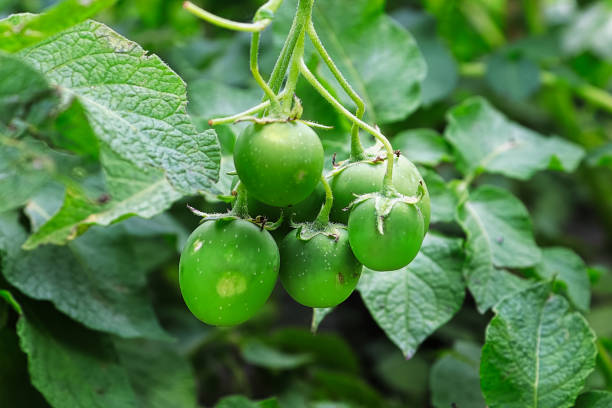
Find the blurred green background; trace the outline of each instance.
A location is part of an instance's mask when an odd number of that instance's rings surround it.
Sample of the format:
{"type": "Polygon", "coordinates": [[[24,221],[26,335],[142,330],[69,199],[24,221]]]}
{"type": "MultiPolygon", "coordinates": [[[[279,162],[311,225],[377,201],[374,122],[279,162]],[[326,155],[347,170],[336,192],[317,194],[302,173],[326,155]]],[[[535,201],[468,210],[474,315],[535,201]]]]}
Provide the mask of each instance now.
{"type": "MultiPolygon", "coordinates": [[[[429,128],[444,132],[446,110],[470,96],[483,95],[513,120],[542,133],[559,135],[585,147],[588,156],[575,174],[542,172],[525,183],[496,176],[484,176],[477,182],[502,185],[516,193],[531,212],[537,242],[543,246],[569,246],[587,261],[593,290],[591,324],[602,338],[612,339],[612,125],[612,105],[594,103],[580,95],[583,83],[608,91],[612,90],[612,57],[611,2],[560,0],[389,0],[385,10],[414,35],[428,64],[428,75],[423,88],[423,105],[407,119],[384,126],[393,143],[393,136],[406,129],[429,128]],[[539,79],[542,72],[555,73],[557,80],[546,83],[539,79]]],[[[469,389],[465,401],[455,401],[460,408],[485,405],[478,391],[478,360],[486,326],[493,313],[479,314],[468,294],[461,312],[424,342],[414,357],[407,361],[373,321],[357,292],[324,319],[317,336],[310,335],[311,310],[294,303],[279,285],[263,311],[251,321],[236,328],[220,329],[205,326],[190,316],[181,299],[177,279],[178,254],[171,252],[150,276],[150,289],[161,324],[180,340],[167,345],[170,351],[189,358],[190,368],[168,357],[152,358],[149,366],[131,367],[147,381],[155,381],[151,371],[177,376],[176,387],[187,386],[180,379],[181,372],[195,371],[199,403],[212,406],[223,396],[239,393],[255,400],[277,395],[283,407],[397,406],[418,407],[449,406],[448,389],[469,389]]],[[[212,115],[228,115],[260,98],[248,69],[249,37],[208,25],[183,11],[180,1],[150,0],[122,0],[96,18],[166,61],[187,83],[191,98],[188,108],[202,129],[212,115]],[[228,91],[244,95],[243,106],[224,103],[228,91]],[[208,81],[228,86],[211,94],[208,81]]],[[[241,21],[249,20],[261,1],[197,1],[198,5],[221,16],[241,21]]],[[[195,227],[199,220],[185,210],[186,201],[200,209],[223,209],[225,204],[201,197],[178,202],[168,214],[182,223],[181,236],[195,227]]],[[[37,12],[55,2],[31,0],[0,0],[0,17],[16,12],[37,12]]],[[[324,121],[335,114],[314,95],[303,94],[306,118],[324,121]]],[[[264,34],[260,61],[263,73],[269,73],[279,48],[269,31],[264,34]]],[[[587,388],[611,388],[612,379],[597,369],[588,380],[587,388]]],[[[230,152],[235,131],[225,126],[218,131],[225,152],[230,152]]],[[[126,341],[118,346],[122,354],[146,352],[146,345],[126,341]]],[[[457,175],[452,167],[441,163],[436,170],[448,180],[457,175]]],[[[449,235],[461,236],[460,230],[452,224],[437,226],[449,235]]],[[[13,373],[16,384],[24,373],[13,373]]],[[[183,406],[175,399],[166,406],[183,406]]],[[[325,147],[334,148],[333,139],[325,147]]]]}

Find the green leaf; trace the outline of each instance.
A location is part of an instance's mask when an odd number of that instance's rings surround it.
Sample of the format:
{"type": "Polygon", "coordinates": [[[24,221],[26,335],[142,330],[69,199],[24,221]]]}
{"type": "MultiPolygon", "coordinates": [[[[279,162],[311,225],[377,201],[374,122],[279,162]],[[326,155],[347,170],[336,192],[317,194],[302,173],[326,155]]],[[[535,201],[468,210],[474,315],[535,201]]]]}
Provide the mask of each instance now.
{"type": "Polygon", "coordinates": [[[41,74],[17,57],[0,52],[0,78],[11,78],[0,82],[0,132],[8,133],[8,128],[23,128],[25,123],[39,124],[49,115],[50,111],[59,101],[56,93],[41,74]]]}
{"type": "Polygon", "coordinates": [[[56,148],[69,150],[81,156],[85,156],[94,160],[99,160],[99,156],[100,146],[93,130],[87,118],[87,114],[81,102],[77,99],[73,99],[71,104],[64,110],[58,114],[53,123],[53,132],[51,136],[52,141],[52,145],[56,148]]]}
{"type": "Polygon", "coordinates": [[[17,335],[13,329],[5,328],[0,328],[0,355],[0,377],[2,380],[0,383],[0,406],[5,407],[25,407],[29,408],[48,407],[41,394],[30,384],[30,380],[27,369],[27,362],[25,354],[19,349],[18,339],[17,335]]]}
{"type": "Polygon", "coordinates": [[[485,79],[489,87],[501,96],[510,99],[517,101],[522,101],[528,98],[538,90],[540,86],[540,71],[538,65],[531,60],[518,55],[512,55],[512,51],[505,51],[496,53],[487,59],[487,67],[485,79]]]}
{"type": "Polygon", "coordinates": [[[535,266],[535,272],[540,278],[548,280],[554,280],[561,283],[564,287],[569,299],[575,307],[584,312],[588,311],[590,302],[590,284],[586,266],[584,262],[576,253],[571,250],[566,248],[557,247],[555,248],[546,248],[542,250],[542,258],[539,264],[535,266]]]}
{"type": "Polygon", "coordinates": [[[571,407],[590,372],[594,369],[596,356],[595,337],[584,319],[579,313],[571,311],[568,302],[562,297],[551,293],[550,284],[539,284],[502,300],[494,309],[496,315],[491,321],[486,332],[486,340],[482,353],[482,359],[480,368],[482,389],[489,407],[558,408],[571,407]]]}
{"type": "MultiPolygon", "coordinates": [[[[315,3],[313,11],[314,24],[323,43],[340,70],[364,101],[369,110],[367,114],[371,122],[382,124],[401,120],[416,109],[420,103],[420,83],[425,78],[426,68],[425,62],[413,37],[388,16],[384,12],[384,3],[380,1],[364,0],[320,0],[315,3]]],[[[280,22],[275,21],[273,28],[280,39],[285,37],[296,8],[296,1],[286,1],[277,13],[280,22]]],[[[331,73],[327,72],[324,77],[334,86],[343,101],[350,106],[352,102],[335,82],[331,73]]]]}
{"type": "Polygon", "coordinates": [[[590,51],[604,60],[612,59],[612,52],[609,45],[612,40],[612,33],[610,29],[610,21],[612,18],[612,7],[609,2],[605,1],[594,2],[594,3],[579,14],[579,15],[565,30],[563,34],[563,50],[570,54],[578,54],[584,51],[590,51]]]}
{"type": "Polygon", "coordinates": [[[438,132],[430,129],[411,129],[399,133],[393,137],[392,142],[394,148],[398,149],[409,159],[415,163],[423,164],[429,166],[436,166],[442,162],[448,162],[452,160],[450,147],[446,141],[442,138],[438,132]]]}
{"type": "Polygon", "coordinates": [[[584,152],[581,147],[557,137],[546,137],[510,121],[502,114],[496,110],[485,100],[479,97],[473,97],[450,110],[447,116],[449,123],[444,134],[455,149],[458,168],[465,174],[477,174],[481,172],[497,173],[517,179],[528,179],[539,170],[552,169],[572,172],[583,158],[584,152]]]}
{"type": "Polygon", "coordinates": [[[25,309],[25,316],[19,320],[17,327],[21,347],[28,357],[28,367],[32,383],[53,407],[132,408],[136,407],[134,394],[128,380],[126,373],[117,361],[117,357],[110,338],[105,335],[86,329],[57,312],[52,307],[37,305],[25,309]]]}
{"type": "Polygon", "coordinates": [[[506,190],[491,186],[482,186],[470,194],[468,200],[458,208],[457,220],[467,235],[466,250],[467,261],[465,271],[468,286],[477,303],[478,309],[482,313],[494,305],[503,297],[525,288],[529,283],[501,268],[523,268],[535,265],[540,261],[541,254],[534,240],[528,212],[520,201],[506,190]]]}
{"type": "Polygon", "coordinates": [[[327,308],[313,308],[313,313],[311,323],[311,331],[314,335],[317,331],[319,326],[325,317],[334,310],[334,307],[329,307],[327,308]]]}
{"type": "Polygon", "coordinates": [[[141,408],[165,408],[173,406],[184,408],[193,408],[197,407],[196,394],[196,383],[192,367],[188,361],[177,353],[170,343],[137,339],[115,339],[114,343],[118,353],[119,360],[126,371],[141,408]]]}
{"type": "Polygon", "coordinates": [[[53,244],[62,245],[82,234],[92,225],[101,225],[105,226],[122,219],[136,215],[145,218],[149,218],[168,209],[182,195],[171,187],[161,171],[152,168],[140,169],[120,157],[105,146],[101,151],[108,194],[103,199],[89,197],[82,191],[74,187],[67,188],[63,206],[44,225],[28,238],[24,245],[24,249],[33,249],[42,244],[53,244]]]}
{"type": "Polygon", "coordinates": [[[241,346],[241,353],[244,360],[251,364],[273,370],[292,370],[312,361],[312,355],[305,353],[295,354],[287,353],[272,347],[258,340],[250,340],[241,346]]]}
{"type": "Polygon", "coordinates": [[[186,194],[208,189],[218,178],[220,154],[218,142],[214,130],[198,133],[186,113],[186,92],[184,82],[155,55],[149,55],[138,45],[125,39],[104,25],[93,21],[89,21],[71,28],[19,53],[24,60],[44,74],[50,83],[61,88],[65,98],[75,97],[81,102],[91,126],[98,139],[105,143],[118,155],[143,169],[150,166],[163,170],[173,187],[186,194]]]}
{"type": "Polygon", "coordinates": [[[480,389],[480,378],[478,369],[480,364],[480,347],[474,344],[457,342],[453,351],[445,354],[433,364],[430,374],[430,386],[433,406],[437,408],[448,408],[454,404],[458,407],[465,408],[482,408],[486,405],[480,389]],[[465,349],[469,349],[466,354],[465,349]]]}
{"type": "Polygon", "coordinates": [[[463,260],[460,239],[447,238],[430,233],[426,237],[420,252],[414,260],[404,269],[381,273],[364,269],[358,288],[369,311],[386,334],[402,351],[406,358],[411,358],[422,341],[453,316],[461,307],[464,296],[464,284],[462,274],[463,260]]]}
{"type": "Polygon", "coordinates": [[[8,51],[14,52],[41,41],[58,32],[73,26],[91,17],[100,11],[114,4],[116,0],[91,0],[85,2],[81,0],[63,0],[51,8],[40,14],[35,15],[31,14],[19,14],[0,21],[0,49],[8,51]]]}
{"type": "Polygon", "coordinates": [[[301,354],[306,353],[311,355],[318,367],[326,367],[353,373],[357,373],[359,369],[359,364],[356,356],[350,346],[342,337],[327,333],[320,333],[313,335],[309,330],[291,329],[283,329],[273,333],[265,339],[271,345],[288,353],[297,354],[301,354]]]}
{"type": "Polygon", "coordinates": [[[609,408],[612,404],[612,393],[605,391],[589,391],[579,396],[576,402],[575,408],[609,408]]]}
{"type": "Polygon", "coordinates": [[[421,168],[420,171],[426,184],[431,200],[431,223],[444,222],[453,222],[455,219],[455,214],[458,203],[457,197],[441,176],[431,169],[425,169],[421,168]]]}
{"type": "Polygon", "coordinates": [[[47,186],[54,184],[51,179],[67,176],[71,170],[79,161],[72,156],[51,150],[41,142],[29,138],[19,139],[12,139],[6,138],[0,134],[0,212],[11,210],[21,206],[47,186]]]}
{"type": "Polygon", "coordinates": [[[144,238],[135,239],[127,232],[124,223],[105,228],[96,228],[64,247],[42,246],[33,251],[25,251],[20,248],[26,236],[24,229],[18,224],[15,214],[5,213],[0,218],[0,249],[6,253],[2,258],[2,272],[7,281],[32,298],[51,301],[61,311],[92,329],[109,332],[125,337],[146,337],[167,339],[168,335],[160,327],[146,292],[146,279],[143,260],[139,259],[138,246],[151,242],[144,238]]]}

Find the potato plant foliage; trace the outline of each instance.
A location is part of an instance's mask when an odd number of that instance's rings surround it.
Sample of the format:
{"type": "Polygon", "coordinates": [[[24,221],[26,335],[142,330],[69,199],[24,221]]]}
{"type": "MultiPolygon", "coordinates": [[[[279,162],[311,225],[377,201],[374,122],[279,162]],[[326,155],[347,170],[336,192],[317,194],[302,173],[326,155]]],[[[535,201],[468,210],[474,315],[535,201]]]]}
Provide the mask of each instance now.
{"type": "Polygon", "coordinates": [[[107,408],[321,408],[325,407],[600,408],[612,405],[612,12],[607,0],[454,0],[272,0],[202,1],[28,0],[0,0],[0,407],[107,408]]]}

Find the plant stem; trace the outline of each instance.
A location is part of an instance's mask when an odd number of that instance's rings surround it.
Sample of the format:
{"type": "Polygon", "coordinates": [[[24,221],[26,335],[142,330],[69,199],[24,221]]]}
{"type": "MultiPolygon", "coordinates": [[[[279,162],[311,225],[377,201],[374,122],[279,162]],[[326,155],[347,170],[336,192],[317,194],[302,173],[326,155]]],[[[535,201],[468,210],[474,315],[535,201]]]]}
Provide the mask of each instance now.
{"type": "Polygon", "coordinates": [[[232,214],[237,216],[241,218],[249,218],[248,209],[247,192],[246,188],[240,180],[236,188],[236,199],[232,208],[232,214]]]}
{"type": "Polygon", "coordinates": [[[316,218],[315,223],[320,227],[325,227],[329,222],[329,217],[331,209],[333,205],[333,194],[330,186],[325,176],[321,175],[320,181],[324,188],[325,192],[325,202],[316,218]]]}
{"type": "Polygon", "coordinates": [[[293,50],[297,41],[299,32],[297,28],[297,15],[293,22],[282,49],[275,64],[268,83],[273,92],[277,92],[280,90],[285,73],[286,73],[293,50]]]}
{"type": "Polygon", "coordinates": [[[261,111],[267,107],[271,104],[270,100],[267,100],[255,106],[244,111],[230,116],[218,118],[210,119],[208,122],[209,125],[212,126],[223,124],[232,123],[241,118],[245,116],[251,115],[261,111]]]}
{"type": "Polygon", "coordinates": [[[525,11],[525,16],[528,28],[531,34],[541,34],[545,29],[545,23],[542,17],[542,5],[540,0],[523,0],[523,8],[525,11]]]}
{"type": "Polygon", "coordinates": [[[183,8],[192,14],[210,23],[220,27],[236,31],[253,32],[258,32],[264,30],[272,21],[268,17],[252,23],[246,23],[238,22],[221,17],[207,11],[197,6],[189,1],[185,1],[183,4],[183,8]]]}
{"type": "Polygon", "coordinates": [[[286,94],[284,95],[282,103],[284,111],[289,111],[291,107],[300,72],[299,63],[303,55],[304,47],[304,30],[299,35],[292,57],[288,75],[284,90],[286,94]]]}
{"type": "MultiPolygon", "coordinates": [[[[541,70],[540,77],[542,84],[551,86],[561,82],[565,83],[571,88],[573,92],[594,105],[607,111],[612,113],[612,96],[609,92],[586,83],[580,84],[573,84],[566,81],[561,77],[550,71],[546,70],[541,70]]],[[[460,73],[465,76],[470,77],[482,77],[486,72],[486,64],[479,62],[464,63],[460,65],[460,73]]]]}
{"type": "Polygon", "coordinates": [[[302,60],[300,66],[300,71],[304,77],[321,95],[325,99],[342,114],[361,128],[373,135],[376,139],[382,143],[387,153],[387,169],[383,181],[383,193],[389,193],[392,186],[393,158],[393,149],[387,138],[376,128],[371,126],[355,116],[349,111],[327,91],[327,90],[317,79],[302,60]]]}
{"type": "MultiPolygon", "coordinates": [[[[308,25],[307,30],[309,36],[314,46],[338,82],[357,106],[356,117],[362,119],[365,112],[365,104],[362,99],[352,87],[339,70],[322,43],[311,20],[308,25]]],[[[351,131],[351,158],[354,160],[360,160],[364,158],[364,150],[359,137],[359,126],[355,123],[353,123],[351,131]]]]}
{"type": "Polygon", "coordinates": [[[274,91],[270,88],[259,72],[258,61],[258,54],[260,34],[259,32],[254,32],[251,39],[250,56],[250,68],[252,75],[257,83],[263,90],[268,98],[270,99],[273,109],[280,110],[280,105],[277,96],[274,91]]]}
{"type": "Polygon", "coordinates": [[[298,30],[297,39],[292,53],[287,81],[284,90],[286,94],[283,99],[283,108],[287,111],[291,110],[291,105],[293,101],[293,97],[299,76],[300,72],[300,61],[302,60],[304,51],[304,40],[306,28],[310,22],[314,0],[299,0],[295,19],[296,23],[296,29],[298,30]]]}

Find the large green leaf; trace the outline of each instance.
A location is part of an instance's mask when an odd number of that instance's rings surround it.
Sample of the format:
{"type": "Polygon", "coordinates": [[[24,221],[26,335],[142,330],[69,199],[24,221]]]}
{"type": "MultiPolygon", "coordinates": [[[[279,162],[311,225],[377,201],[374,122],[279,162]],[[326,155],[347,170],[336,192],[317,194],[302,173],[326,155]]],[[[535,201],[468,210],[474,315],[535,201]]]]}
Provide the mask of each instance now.
{"type": "Polygon", "coordinates": [[[521,202],[506,190],[491,186],[482,186],[470,194],[468,200],[458,208],[457,219],[467,236],[466,249],[467,260],[465,271],[468,286],[477,303],[479,311],[483,312],[495,304],[503,297],[524,288],[529,283],[501,268],[523,268],[535,265],[540,259],[541,253],[534,241],[529,214],[521,202]]]}
{"type": "Polygon", "coordinates": [[[568,248],[555,247],[542,249],[542,258],[539,264],[535,268],[535,272],[543,279],[553,280],[562,284],[567,294],[569,299],[575,307],[584,312],[588,311],[590,302],[590,283],[586,265],[582,259],[575,253],[568,248]]]}
{"type": "Polygon", "coordinates": [[[502,300],[494,309],[496,315],[491,321],[487,329],[480,368],[482,389],[489,407],[554,408],[571,407],[584,384],[586,378],[594,368],[596,354],[595,337],[585,320],[579,313],[571,311],[568,303],[563,297],[552,294],[549,284],[539,284],[502,300]]]}
{"type": "Polygon", "coordinates": [[[510,121],[501,113],[496,110],[485,100],[479,97],[473,97],[450,110],[447,116],[449,123],[444,135],[455,148],[458,168],[465,174],[477,174],[481,172],[498,173],[510,177],[521,179],[528,179],[537,171],[548,169],[562,170],[570,172],[574,170],[584,156],[583,148],[557,137],[546,137],[510,121]]]}
{"type": "Polygon", "coordinates": [[[106,185],[108,192],[102,200],[98,197],[89,197],[80,189],[70,186],[66,191],[64,202],[62,208],[50,218],[40,229],[30,236],[24,244],[24,249],[33,249],[42,244],[64,244],[82,234],[92,225],[108,225],[118,220],[135,215],[145,218],[149,218],[168,209],[173,202],[180,198],[181,194],[172,188],[161,171],[151,168],[140,169],[122,158],[107,148],[103,148],[101,158],[104,169],[106,185]]]}
{"type": "Polygon", "coordinates": [[[397,271],[377,272],[365,269],[360,280],[358,287],[366,306],[374,318],[387,335],[402,351],[407,358],[412,357],[423,340],[451,318],[460,309],[464,296],[464,284],[462,274],[463,260],[461,248],[462,242],[458,239],[447,238],[430,233],[426,238],[419,254],[407,267],[397,271]]]}
{"type": "MultiPolygon", "coordinates": [[[[420,82],[425,78],[426,68],[425,62],[413,37],[404,29],[384,13],[384,2],[377,0],[320,0],[314,3],[313,21],[323,43],[341,71],[366,103],[369,120],[381,124],[401,120],[416,109],[420,103],[420,82]]],[[[296,8],[296,0],[286,1],[278,12],[280,19],[272,26],[279,38],[285,38],[289,25],[296,8]]],[[[349,105],[353,104],[329,73],[323,74],[338,92],[344,102],[349,105]]]]}
{"type": "Polygon", "coordinates": [[[13,52],[17,51],[35,43],[39,42],[58,32],[73,26],[91,17],[101,10],[110,6],[116,1],[114,0],[90,0],[85,2],[81,0],[63,0],[53,7],[38,15],[28,14],[19,14],[0,21],[0,49],[13,52]]]}
{"type": "Polygon", "coordinates": [[[119,364],[112,342],[108,336],[86,329],[57,312],[53,308],[40,304],[24,308],[26,314],[19,320],[17,328],[21,347],[28,357],[28,367],[32,383],[54,408],[88,407],[93,408],[135,408],[136,404],[134,394],[125,371],[119,364]]]}
{"type": "Polygon", "coordinates": [[[218,176],[220,155],[218,141],[213,130],[198,133],[186,113],[186,91],[184,82],[155,55],[149,55],[138,45],[125,39],[104,25],[93,21],[89,21],[73,27],[20,52],[19,56],[42,73],[51,84],[57,86],[66,98],[75,97],[80,100],[95,135],[120,156],[141,168],[151,166],[163,170],[173,187],[184,193],[193,193],[210,188],[218,176]]]}
{"type": "Polygon", "coordinates": [[[454,404],[458,407],[465,408],[481,408],[486,405],[480,389],[479,367],[480,363],[480,346],[471,343],[457,342],[452,351],[442,356],[433,364],[430,374],[430,385],[433,405],[437,408],[448,408],[454,404]]]}
{"type": "MultiPolygon", "coordinates": [[[[61,311],[90,328],[105,331],[126,337],[141,337],[164,338],[169,337],[160,327],[145,289],[147,260],[140,259],[137,247],[151,241],[143,237],[136,239],[129,234],[125,223],[105,228],[96,228],[64,247],[42,246],[33,251],[25,251],[20,248],[26,236],[26,232],[17,222],[17,217],[9,212],[0,216],[0,250],[6,254],[2,256],[2,272],[7,281],[32,298],[50,300],[61,311]]],[[[156,256],[161,251],[158,246],[151,248],[156,256]]]]}
{"type": "Polygon", "coordinates": [[[184,408],[193,408],[197,407],[195,378],[191,365],[184,357],[179,355],[170,343],[137,339],[115,339],[114,343],[118,353],[121,364],[125,369],[138,401],[141,408],[165,408],[173,406],[184,408]]]}

